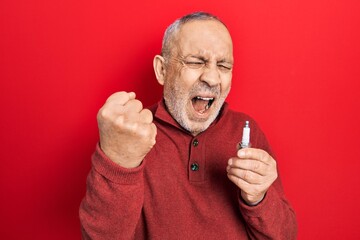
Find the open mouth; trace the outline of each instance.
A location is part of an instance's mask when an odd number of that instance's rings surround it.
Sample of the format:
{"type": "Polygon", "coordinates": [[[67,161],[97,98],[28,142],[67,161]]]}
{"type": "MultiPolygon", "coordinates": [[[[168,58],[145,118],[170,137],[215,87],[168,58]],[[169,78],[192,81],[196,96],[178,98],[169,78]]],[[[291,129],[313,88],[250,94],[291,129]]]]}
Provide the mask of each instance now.
{"type": "Polygon", "coordinates": [[[192,103],[194,110],[200,114],[204,114],[211,106],[213,103],[215,99],[216,98],[210,97],[205,97],[197,96],[192,99],[192,103]]]}

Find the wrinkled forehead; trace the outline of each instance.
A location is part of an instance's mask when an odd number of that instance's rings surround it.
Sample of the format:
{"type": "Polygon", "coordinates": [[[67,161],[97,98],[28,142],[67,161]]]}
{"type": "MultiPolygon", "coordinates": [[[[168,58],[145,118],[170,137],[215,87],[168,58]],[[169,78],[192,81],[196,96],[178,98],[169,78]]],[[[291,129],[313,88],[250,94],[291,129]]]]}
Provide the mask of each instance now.
{"type": "Polygon", "coordinates": [[[225,26],[221,22],[214,20],[196,20],[184,24],[179,30],[176,34],[174,40],[175,50],[179,55],[185,56],[191,54],[204,55],[204,57],[209,54],[209,57],[224,58],[231,60],[233,59],[233,46],[231,37],[229,32],[225,26]]]}

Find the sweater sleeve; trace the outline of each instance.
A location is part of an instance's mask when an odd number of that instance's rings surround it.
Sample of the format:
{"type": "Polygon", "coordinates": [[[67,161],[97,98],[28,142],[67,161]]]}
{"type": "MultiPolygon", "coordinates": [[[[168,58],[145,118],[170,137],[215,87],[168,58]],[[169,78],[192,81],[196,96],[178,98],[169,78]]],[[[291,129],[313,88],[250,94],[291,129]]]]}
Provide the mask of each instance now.
{"type": "Polygon", "coordinates": [[[123,168],[107,158],[98,145],[92,157],[92,168],[87,179],[87,189],[86,194],[80,206],[79,214],[83,239],[133,239],[138,224],[141,224],[141,213],[143,204],[144,192],[143,173],[144,163],[137,168],[129,169],[123,168]]]}
{"type": "MultiPolygon", "coordinates": [[[[283,189],[280,177],[278,177],[270,187],[267,192],[263,200],[257,206],[248,206],[242,199],[239,190],[238,198],[240,210],[246,223],[246,226],[250,239],[266,239],[289,240],[296,239],[297,233],[297,223],[295,213],[286,198],[283,189]]],[[[258,128],[257,128],[254,147],[262,149],[266,151],[275,158],[273,154],[266,138],[262,131],[258,128]]]]}
{"type": "Polygon", "coordinates": [[[255,206],[250,206],[246,205],[239,194],[239,206],[247,226],[246,225],[250,239],[265,239],[288,240],[296,239],[297,233],[297,226],[295,214],[293,210],[279,188],[281,184],[278,178],[269,189],[267,192],[265,197],[262,202],[255,206]]]}

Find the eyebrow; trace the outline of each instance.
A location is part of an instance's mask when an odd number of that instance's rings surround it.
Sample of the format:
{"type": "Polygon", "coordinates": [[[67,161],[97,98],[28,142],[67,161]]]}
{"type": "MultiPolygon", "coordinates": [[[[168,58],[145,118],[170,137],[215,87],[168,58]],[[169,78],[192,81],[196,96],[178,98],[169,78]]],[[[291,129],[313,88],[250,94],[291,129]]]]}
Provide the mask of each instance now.
{"type": "MultiPolygon", "coordinates": [[[[184,59],[189,58],[189,57],[191,58],[195,58],[206,62],[210,61],[205,57],[200,55],[188,55],[184,57],[184,59]]],[[[220,63],[225,63],[233,65],[233,62],[229,60],[227,60],[224,58],[223,58],[218,61],[215,62],[220,63]]]]}
{"type": "Polygon", "coordinates": [[[196,55],[189,55],[185,57],[185,59],[191,57],[189,58],[194,58],[204,61],[206,61],[206,58],[202,56],[196,55]]]}

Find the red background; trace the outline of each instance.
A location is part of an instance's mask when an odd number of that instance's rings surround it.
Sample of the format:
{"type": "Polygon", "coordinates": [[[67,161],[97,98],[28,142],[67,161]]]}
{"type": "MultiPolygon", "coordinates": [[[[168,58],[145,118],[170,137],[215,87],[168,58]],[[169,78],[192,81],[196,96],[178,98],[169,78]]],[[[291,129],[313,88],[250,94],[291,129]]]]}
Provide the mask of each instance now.
{"type": "Polygon", "coordinates": [[[220,16],[227,24],[233,36],[235,63],[232,91],[228,99],[231,108],[248,113],[258,121],[267,135],[276,153],[286,193],[297,213],[299,225],[299,239],[359,239],[360,189],[359,105],[360,75],[360,4],[356,0],[274,1],[194,1],[184,2],[164,0],[152,1],[93,1],[1,0],[0,5],[0,132],[0,235],[2,239],[80,239],[78,207],[85,192],[85,180],[90,167],[90,157],[98,138],[96,118],[97,111],[110,94],[118,90],[135,91],[146,106],[161,98],[161,87],[156,82],[152,68],[152,57],[160,51],[163,31],[175,18],[196,10],[205,10],[220,16]]]}

